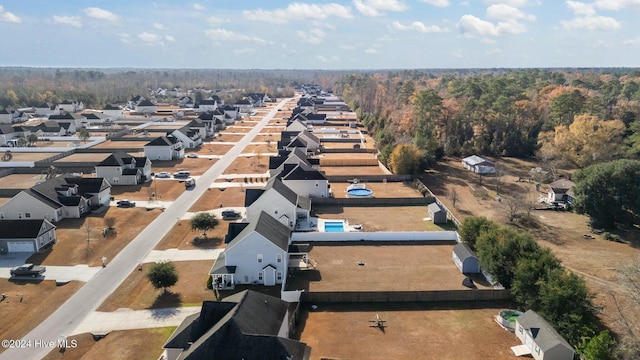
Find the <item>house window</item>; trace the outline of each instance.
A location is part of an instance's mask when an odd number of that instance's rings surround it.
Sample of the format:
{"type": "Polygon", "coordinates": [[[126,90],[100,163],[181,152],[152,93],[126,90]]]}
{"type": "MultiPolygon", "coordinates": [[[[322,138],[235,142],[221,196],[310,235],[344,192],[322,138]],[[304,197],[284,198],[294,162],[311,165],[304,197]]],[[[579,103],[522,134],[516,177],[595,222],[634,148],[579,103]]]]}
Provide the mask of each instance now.
{"type": "Polygon", "coordinates": [[[535,347],[536,354],[537,353],[539,356],[540,352],[540,348],[537,344],[535,347]]]}
{"type": "Polygon", "coordinates": [[[263,254],[257,254],[257,261],[258,263],[262,263],[263,261],[263,254]]]}
{"type": "Polygon", "coordinates": [[[523,331],[523,328],[520,324],[519,329],[519,333],[521,333],[522,335],[523,331]]]}
{"type": "Polygon", "coordinates": [[[282,254],[277,254],[277,262],[280,263],[282,262],[282,254]]]}
{"type": "Polygon", "coordinates": [[[277,272],[277,281],[282,281],[282,272],[277,272]]]}
{"type": "Polygon", "coordinates": [[[263,274],[262,272],[258,272],[258,279],[259,281],[263,281],[263,274]]]}
{"type": "Polygon", "coordinates": [[[30,218],[31,216],[31,214],[27,212],[26,214],[25,212],[25,218],[30,218]]]}

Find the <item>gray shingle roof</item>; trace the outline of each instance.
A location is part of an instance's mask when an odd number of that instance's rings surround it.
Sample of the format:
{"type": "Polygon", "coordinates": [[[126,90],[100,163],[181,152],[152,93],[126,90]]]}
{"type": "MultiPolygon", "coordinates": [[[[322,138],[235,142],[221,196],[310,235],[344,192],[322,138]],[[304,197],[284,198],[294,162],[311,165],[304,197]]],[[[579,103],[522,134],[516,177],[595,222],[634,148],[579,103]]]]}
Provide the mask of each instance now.
{"type": "Polygon", "coordinates": [[[544,352],[559,345],[567,348],[573,350],[573,349],[561,335],[544,319],[532,310],[529,310],[517,318],[517,323],[524,327],[525,329],[530,330],[535,342],[542,350],[544,352]]]}
{"type": "Polygon", "coordinates": [[[50,222],[44,219],[25,219],[21,220],[0,220],[0,239],[32,239],[37,238],[40,234],[48,231],[51,229],[55,229],[55,226],[50,222]]]}
{"type": "Polygon", "coordinates": [[[263,211],[259,215],[258,219],[254,219],[228,244],[227,248],[231,247],[246,237],[254,231],[259,234],[278,247],[286,251],[288,247],[290,232],[288,228],[270,215],[263,211]]]}
{"type": "Polygon", "coordinates": [[[455,245],[453,250],[460,260],[463,261],[467,258],[473,258],[477,256],[473,253],[473,252],[468,246],[467,244],[459,243],[455,245]]]}

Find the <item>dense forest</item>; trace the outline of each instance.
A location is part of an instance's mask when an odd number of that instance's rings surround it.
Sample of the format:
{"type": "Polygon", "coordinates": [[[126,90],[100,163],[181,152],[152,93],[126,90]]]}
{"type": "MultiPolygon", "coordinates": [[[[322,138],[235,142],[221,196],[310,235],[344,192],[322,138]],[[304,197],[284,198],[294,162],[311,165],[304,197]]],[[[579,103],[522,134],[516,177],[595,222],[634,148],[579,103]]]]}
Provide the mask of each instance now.
{"type": "Polygon", "coordinates": [[[353,74],[341,78],[335,85],[335,92],[343,97],[359,114],[365,125],[374,136],[382,153],[383,161],[388,161],[393,147],[398,144],[412,144],[422,153],[424,166],[440,156],[463,156],[473,154],[494,156],[537,157],[541,160],[557,160],[576,168],[623,157],[637,157],[640,151],[640,70],[586,71],[556,71],[533,69],[465,74],[447,73],[436,76],[432,73],[412,70],[381,73],[353,74]]]}

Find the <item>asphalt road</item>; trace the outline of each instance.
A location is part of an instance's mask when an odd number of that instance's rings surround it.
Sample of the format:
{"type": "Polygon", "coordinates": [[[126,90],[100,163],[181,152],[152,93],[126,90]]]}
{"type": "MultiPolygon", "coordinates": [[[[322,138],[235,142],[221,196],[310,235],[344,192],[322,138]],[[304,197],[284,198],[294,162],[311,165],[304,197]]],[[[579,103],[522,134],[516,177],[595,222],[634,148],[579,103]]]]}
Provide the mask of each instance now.
{"type": "Polygon", "coordinates": [[[282,107],[290,98],[283,100],[262,119],[256,126],[218,161],[199,178],[197,186],[192,190],[186,191],[135,238],[113,259],[107,259],[108,265],[98,273],[51,315],[36,327],[22,339],[24,347],[7,349],[0,356],[0,360],[31,359],[40,359],[55,348],[47,345],[55,343],[63,337],[71,333],[82,323],[83,319],[93,312],[126,278],[137,266],[139,261],[145,258],[163,237],[188,210],[209,187],[212,182],[240,155],[242,151],[269,121],[278,113],[278,109],[282,107]]]}

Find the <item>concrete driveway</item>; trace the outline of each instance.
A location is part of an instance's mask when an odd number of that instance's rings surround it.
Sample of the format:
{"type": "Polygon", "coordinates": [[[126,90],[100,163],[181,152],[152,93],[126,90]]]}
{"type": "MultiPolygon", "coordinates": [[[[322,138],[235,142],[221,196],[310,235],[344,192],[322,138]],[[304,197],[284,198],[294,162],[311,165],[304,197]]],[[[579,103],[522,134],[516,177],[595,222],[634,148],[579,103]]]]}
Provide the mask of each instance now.
{"type": "Polygon", "coordinates": [[[189,250],[167,249],[169,250],[153,250],[144,258],[143,263],[155,262],[168,260],[173,261],[186,261],[209,260],[216,260],[220,254],[225,249],[211,249],[189,250]]]}
{"type": "MultiPolygon", "coordinates": [[[[46,271],[44,276],[37,278],[41,280],[54,280],[58,282],[66,282],[74,280],[86,282],[90,280],[95,274],[102,270],[102,267],[90,267],[87,265],[77,265],[75,266],[46,266],[46,271]]],[[[10,278],[10,268],[21,265],[25,262],[23,261],[16,264],[18,265],[5,267],[4,264],[0,269],[0,278],[10,278]]],[[[31,279],[27,277],[22,277],[25,279],[31,279]]],[[[20,277],[15,279],[21,279],[20,277]]]]}
{"type": "Polygon", "coordinates": [[[114,312],[102,312],[94,311],[87,316],[70,335],[75,335],[85,333],[98,334],[106,334],[111,331],[132,329],[155,328],[173,326],[178,326],[188,316],[197,313],[201,310],[200,306],[187,307],[143,310],[120,309],[114,312]]]}

